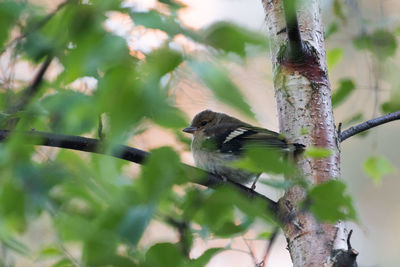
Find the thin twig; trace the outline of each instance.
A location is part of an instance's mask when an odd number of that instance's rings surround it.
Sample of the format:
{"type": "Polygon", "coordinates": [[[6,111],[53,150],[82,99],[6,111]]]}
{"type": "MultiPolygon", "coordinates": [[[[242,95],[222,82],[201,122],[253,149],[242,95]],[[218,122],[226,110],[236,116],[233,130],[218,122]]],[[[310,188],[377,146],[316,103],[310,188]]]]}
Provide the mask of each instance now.
{"type": "MultiPolygon", "coordinates": [[[[16,132],[5,130],[0,130],[0,142],[4,141],[11,136],[12,133],[23,137],[23,141],[27,144],[34,145],[38,145],[63,148],[95,153],[107,155],[133,162],[140,164],[143,164],[150,153],[135,148],[122,145],[115,145],[111,151],[105,150],[104,147],[100,141],[96,139],[67,135],[36,131],[24,132],[16,132]]],[[[189,165],[183,164],[185,170],[190,178],[190,181],[208,187],[214,188],[227,183],[238,189],[247,196],[251,198],[257,198],[266,202],[270,211],[276,215],[278,207],[276,202],[261,194],[241,184],[228,180],[226,181],[221,177],[212,173],[205,172],[202,170],[189,165]]]]}
{"type": "Polygon", "coordinates": [[[29,103],[32,98],[38,91],[43,80],[44,75],[48,69],[53,58],[52,56],[47,56],[45,60],[33,80],[30,86],[26,88],[21,99],[18,107],[16,108],[19,110],[23,110],[29,103]]]}
{"type": "MultiPolygon", "coordinates": [[[[43,80],[44,75],[46,72],[53,58],[52,56],[47,56],[44,62],[35,76],[32,82],[22,93],[19,100],[13,105],[9,108],[8,113],[13,114],[26,108],[31,100],[39,90],[41,84],[43,80]]],[[[14,129],[19,120],[19,118],[14,118],[9,121],[8,122],[8,127],[10,130],[14,129]]]]}
{"type": "Polygon", "coordinates": [[[362,132],[370,129],[377,126],[387,123],[391,121],[398,120],[400,119],[400,110],[395,112],[383,115],[383,116],[369,120],[355,126],[351,127],[348,129],[342,132],[340,136],[340,142],[342,142],[350,137],[362,132]]]}
{"type": "Polygon", "coordinates": [[[266,247],[266,249],[263,260],[258,266],[260,267],[264,267],[266,266],[266,262],[270,253],[270,251],[274,242],[275,242],[276,238],[277,237],[279,232],[279,228],[277,227],[276,227],[273,232],[269,239],[269,241],[266,247]]]}
{"type": "Polygon", "coordinates": [[[252,247],[250,245],[247,241],[242,235],[241,237],[243,241],[247,247],[249,251],[249,253],[252,258],[254,265],[257,265],[257,257],[256,257],[252,247]]]}

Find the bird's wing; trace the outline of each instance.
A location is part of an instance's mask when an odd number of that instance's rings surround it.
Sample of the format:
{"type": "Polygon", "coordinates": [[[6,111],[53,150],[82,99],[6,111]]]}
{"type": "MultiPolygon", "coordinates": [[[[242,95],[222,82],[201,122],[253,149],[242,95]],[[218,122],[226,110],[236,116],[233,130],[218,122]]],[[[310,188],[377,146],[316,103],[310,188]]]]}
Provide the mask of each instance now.
{"type": "Polygon", "coordinates": [[[252,126],[244,124],[240,126],[227,124],[225,125],[219,125],[214,127],[210,132],[214,133],[214,136],[210,135],[209,144],[214,143],[212,145],[216,148],[223,153],[228,153],[241,154],[245,148],[252,147],[252,146],[269,148],[279,150],[288,150],[288,145],[284,138],[278,133],[262,128],[252,126]]]}

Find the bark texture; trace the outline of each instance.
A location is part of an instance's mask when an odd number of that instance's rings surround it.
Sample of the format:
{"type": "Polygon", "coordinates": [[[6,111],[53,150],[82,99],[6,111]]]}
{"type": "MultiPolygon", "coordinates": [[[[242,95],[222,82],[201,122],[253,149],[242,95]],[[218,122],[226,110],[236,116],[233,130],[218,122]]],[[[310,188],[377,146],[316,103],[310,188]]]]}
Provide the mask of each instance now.
{"type": "MultiPolygon", "coordinates": [[[[310,146],[328,148],[335,152],[330,157],[321,159],[299,159],[297,164],[311,184],[318,184],[340,176],[338,142],[335,129],[331,103],[331,94],[326,61],[322,23],[320,13],[320,4],[318,0],[305,1],[304,6],[297,6],[297,15],[304,51],[303,56],[296,59],[290,56],[288,42],[285,17],[283,6],[283,0],[262,0],[266,15],[266,21],[271,41],[271,54],[274,73],[274,83],[280,131],[291,141],[300,143],[310,146]]],[[[284,224],[283,229],[288,242],[288,246],[294,266],[334,266],[334,251],[348,251],[346,241],[347,233],[342,222],[336,225],[322,224],[316,221],[312,214],[298,209],[298,203],[305,198],[305,190],[299,186],[289,189],[279,202],[279,213],[284,224]]]]}

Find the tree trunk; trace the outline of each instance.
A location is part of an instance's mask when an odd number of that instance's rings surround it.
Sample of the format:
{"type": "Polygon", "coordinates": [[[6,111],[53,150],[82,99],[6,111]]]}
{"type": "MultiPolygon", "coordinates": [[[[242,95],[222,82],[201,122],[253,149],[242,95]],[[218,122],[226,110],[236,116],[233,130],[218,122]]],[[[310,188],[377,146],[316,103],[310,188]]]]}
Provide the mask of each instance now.
{"type": "MultiPolygon", "coordinates": [[[[266,21],[271,42],[271,55],[274,73],[274,83],[280,131],[291,141],[304,144],[308,147],[312,146],[332,149],[333,153],[330,157],[320,159],[300,158],[297,163],[300,169],[311,184],[318,184],[340,176],[340,154],[331,103],[331,93],[326,62],[324,42],[324,34],[321,21],[319,1],[315,0],[305,1],[303,6],[297,9],[297,16],[300,27],[301,39],[306,53],[299,58],[295,58],[288,56],[289,43],[288,38],[289,29],[286,24],[282,0],[262,0],[266,16],[266,21]]],[[[298,208],[299,201],[304,200],[306,192],[303,187],[295,186],[288,190],[279,202],[279,213],[283,223],[283,230],[288,242],[288,246],[292,260],[294,266],[338,266],[337,255],[338,250],[346,254],[349,249],[346,242],[347,232],[343,224],[339,222],[335,225],[318,222],[310,212],[302,211],[298,208]]]]}

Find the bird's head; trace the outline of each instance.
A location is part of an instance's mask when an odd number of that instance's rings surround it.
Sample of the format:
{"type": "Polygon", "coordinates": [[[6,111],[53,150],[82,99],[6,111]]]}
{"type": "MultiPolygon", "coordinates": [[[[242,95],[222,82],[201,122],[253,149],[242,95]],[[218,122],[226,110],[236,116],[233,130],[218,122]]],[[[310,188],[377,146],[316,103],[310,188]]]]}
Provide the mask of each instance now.
{"type": "Polygon", "coordinates": [[[204,131],[204,130],[217,124],[219,117],[223,114],[215,112],[214,112],[210,110],[204,110],[196,115],[193,119],[190,126],[187,127],[183,129],[183,133],[184,132],[192,134],[196,134],[204,131]]]}

